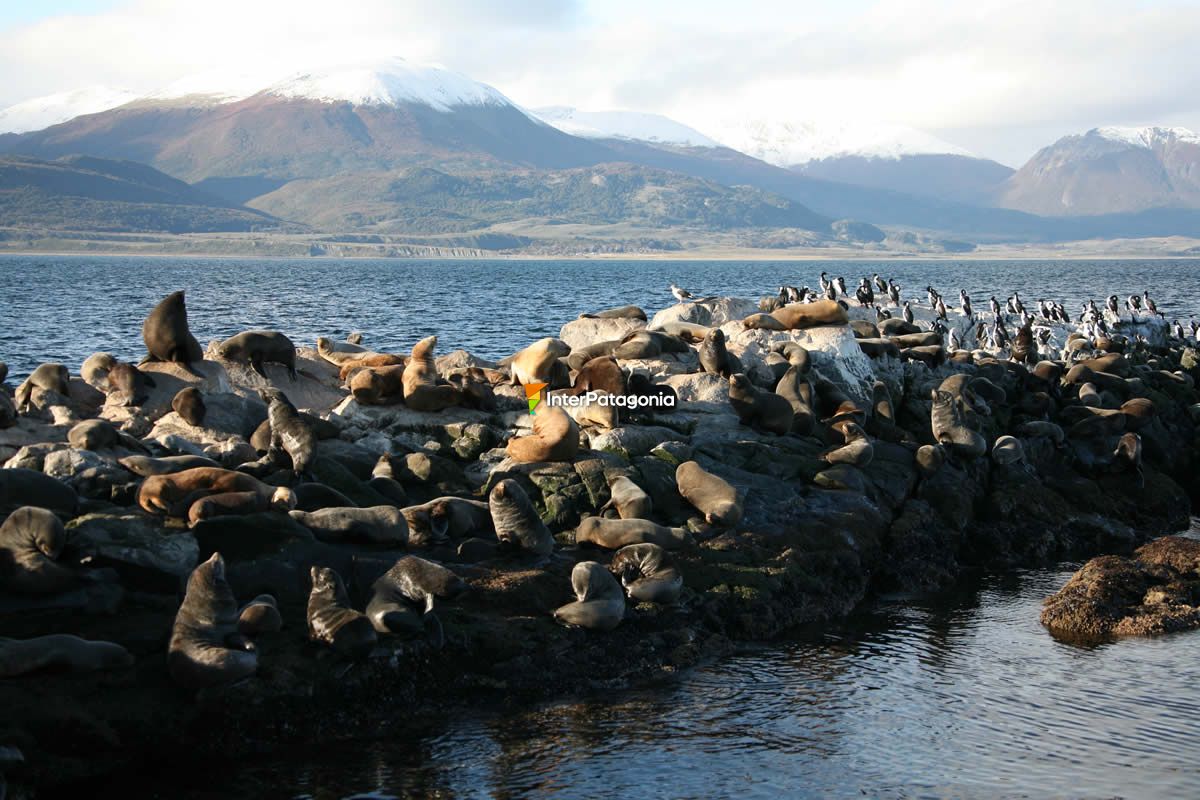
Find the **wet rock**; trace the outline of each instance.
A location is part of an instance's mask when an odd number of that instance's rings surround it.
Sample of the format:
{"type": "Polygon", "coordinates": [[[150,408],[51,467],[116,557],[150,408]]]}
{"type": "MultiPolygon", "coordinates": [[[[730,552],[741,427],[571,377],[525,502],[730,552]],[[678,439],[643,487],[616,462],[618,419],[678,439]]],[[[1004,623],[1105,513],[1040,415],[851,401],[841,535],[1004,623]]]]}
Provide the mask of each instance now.
{"type": "Polygon", "coordinates": [[[159,519],[138,512],[87,514],[73,520],[65,527],[86,542],[94,557],[93,566],[115,568],[123,585],[132,589],[169,593],[179,590],[198,561],[199,550],[196,539],[188,532],[164,530],[159,519]]]}

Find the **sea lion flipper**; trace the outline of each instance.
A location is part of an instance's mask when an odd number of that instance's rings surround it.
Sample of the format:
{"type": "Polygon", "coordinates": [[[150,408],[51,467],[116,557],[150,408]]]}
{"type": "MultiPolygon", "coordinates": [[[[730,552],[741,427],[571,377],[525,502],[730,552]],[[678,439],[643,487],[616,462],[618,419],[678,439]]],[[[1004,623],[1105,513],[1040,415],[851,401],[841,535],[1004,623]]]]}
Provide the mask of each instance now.
{"type": "Polygon", "coordinates": [[[253,370],[265,379],[269,380],[269,376],[266,374],[263,363],[261,359],[253,359],[251,362],[251,366],[253,370]]]}
{"type": "Polygon", "coordinates": [[[445,641],[445,636],[443,627],[437,615],[430,613],[425,616],[423,620],[429,643],[434,650],[440,650],[444,647],[445,641]]]}

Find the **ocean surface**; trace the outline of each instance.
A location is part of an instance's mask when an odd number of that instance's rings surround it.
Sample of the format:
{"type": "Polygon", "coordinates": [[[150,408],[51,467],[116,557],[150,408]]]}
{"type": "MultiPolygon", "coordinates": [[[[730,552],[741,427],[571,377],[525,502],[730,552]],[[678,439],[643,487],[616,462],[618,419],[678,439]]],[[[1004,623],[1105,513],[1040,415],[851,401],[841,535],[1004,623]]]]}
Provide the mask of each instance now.
{"type": "MultiPolygon", "coordinates": [[[[750,650],[651,688],[593,695],[531,708],[461,708],[385,741],[327,745],[197,770],[168,765],[110,781],[95,798],[249,798],[535,797],[1089,797],[1176,798],[1200,796],[1200,632],[1083,647],[1054,640],[1037,624],[1041,601],[1064,584],[1075,564],[1061,568],[993,575],[943,597],[886,599],[841,624],[750,650]]],[[[759,297],[782,283],[813,286],[822,269],[853,284],[875,272],[897,279],[909,298],[921,298],[930,283],[951,298],[965,287],[978,303],[1019,290],[1026,300],[1056,299],[1074,314],[1082,300],[1149,290],[1169,319],[1200,313],[1200,261],[814,262],[435,261],[232,260],[0,256],[0,356],[18,377],[43,360],[60,360],[75,370],[89,353],[105,349],[125,359],[141,358],[140,321],[167,292],[186,288],[192,330],[203,343],[250,328],[280,329],[301,344],[358,330],[379,350],[405,350],[425,334],[438,333],[441,353],[461,346],[487,358],[504,356],[586,311],[635,302],[651,313],[673,302],[667,288],[672,281],[696,293],[759,297]]]]}
{"type": "Polygon", "coordinates": [[[75,372],[88,355],[101,350],[135,362],[145,354],[140,331],[143,318],[164,295],[185,289],[191,331],[203,345],[248,329],[281,330],[299,345],[313,346],[317,336],[343,337],[351,331],[363,331],[366,345],[381,351],[408,351],[418,339],[437,333],[441,354],[462,347],[483,358],[502,358],[542,336],[556,336],[563,324],[583,312],[634,303],[652,313],[675,302],[667,287],[674,282],[698,296],[723,295],[754,298],[776,293],[780,284],[816,287],[820,271],[844,276],[851,293],[860,279],[876,272],[901,284],[904,298],[925,302],[925,287],[932,284],[955,306],[959,289],[964,287],[981,309],[993,293],[1002,301],[1016,289],[1025,300],[1053,299],[1064,303],[1074,318],[1081,302],[1117,294],[1122,298],[1147,289],[1170,321],[1200,315],[1200,259],[1125,261],[789,261],[776,262],[483,260],[477,261],[222,259],[0,255],[0,358],[19,379],[43,361],[60,361],[75,372]]]}

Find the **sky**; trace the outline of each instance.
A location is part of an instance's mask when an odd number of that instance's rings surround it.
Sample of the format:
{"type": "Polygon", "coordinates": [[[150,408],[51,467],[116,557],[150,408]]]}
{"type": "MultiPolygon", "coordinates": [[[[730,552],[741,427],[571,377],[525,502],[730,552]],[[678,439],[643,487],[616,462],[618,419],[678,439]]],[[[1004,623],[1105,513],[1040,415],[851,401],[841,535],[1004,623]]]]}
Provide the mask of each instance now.
{"type": "Polygon", "coordinates": [[[1180,125],[1200,131],[1200,0],[842,0],[820,3],[803,0],[434,0],[207,0],[201,3],[160,0],[0,0],[0,107],[43,94],[100,84],[148,92],[196,73],[235,72],[263,77],[263,86],[291,71],[389,54],[442,65],[490,84],[523,106],[568,105],[589,110],[626,109],[664,114],[703,131],[717,122],[750,117],[882,121],[910,125],[984,156],[1015,166],[1058,137],[1102,125],[1180,125]]]}

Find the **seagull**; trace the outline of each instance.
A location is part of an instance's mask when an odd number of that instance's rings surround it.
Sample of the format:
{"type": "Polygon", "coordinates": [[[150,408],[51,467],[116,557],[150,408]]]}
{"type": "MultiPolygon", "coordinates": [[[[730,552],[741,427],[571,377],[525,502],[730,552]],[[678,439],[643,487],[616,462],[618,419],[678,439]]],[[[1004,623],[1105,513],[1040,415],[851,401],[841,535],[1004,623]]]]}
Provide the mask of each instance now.
{"type": "Polygon", "coordinates": [[[671,282],[670,287],[671,292],[679,302],[683,302],[694,299],[694,296],[689,292],[681,288],[675,284],[671,282]]]}

